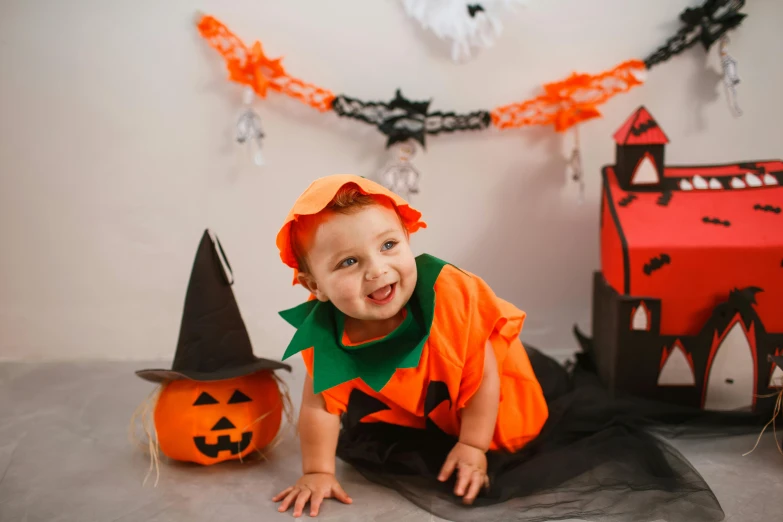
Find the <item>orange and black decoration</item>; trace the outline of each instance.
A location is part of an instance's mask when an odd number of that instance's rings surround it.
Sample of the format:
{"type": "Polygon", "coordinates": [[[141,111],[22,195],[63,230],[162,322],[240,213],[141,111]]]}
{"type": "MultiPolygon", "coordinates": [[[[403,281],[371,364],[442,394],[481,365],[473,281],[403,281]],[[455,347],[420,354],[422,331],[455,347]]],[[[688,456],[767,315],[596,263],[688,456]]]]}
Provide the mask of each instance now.
{"type": "MultiPolygon", "coordinates": [[[[446,457],[459,439],[460,412],[481,384],[485,341],[490,341],[500,369],[501,396],[491,448],[486,452],[489,487],[480,492],[473,507],[492,506],[491,519],[531,522],[546,519],[626,519],[631,512],[640,520],[674,519],[685,511],[693,522],[717,522],[723,515],[714,493],[683,457],[670,450],[664,440],[643,431],[647,417],[644,403],[615,401],[587,366],[587,358],[578,356],[576,365],[570,369],[519,340],[526,313],[496,296],[482,279],[428,254],[417,256],[418,282],[402,325],[386,337],[357,344],[345,336],[340,324],[340,312],[326,303],[312,299],[280,314],[297,329],[284,357],[300,354],[328,411],[342,419],[335,455],[372,482],[392,489],[437,517],[448,520],[474,520],[482,511],[468,511],[454,492],[454,478],[441,482],[437,477],[446,457]],[[652,491],[660,502],[648,502],[652,491]]],[[[378,184],[355,176],[332,176],[315,181],[300,197],[281,226],[277,242],[282,260],[293,270],[299,269],[290,248],[290,228],[302,215],[316,214],[326,206],[340,187],[352,182],[362,193],[394,201],[408,231],[421,229],[421,214],[378,184]]],[[[648,323],[650,336],[658,332],[654,319],[660,312],[660,302],[649,302],[633,323],[629,315],[625,325],[648,323]]]]}
{"type": "MultiPolygon", "coordinates": [[[[284,319],[297,329],[284,355],[284,359],[300,352],[308,371],[313,376],[314,390],[324,398],[327,410],[334,414],[355,417],[358,410],[364,413],[355,420],[418,429],[431,422],[450,437],[459,435],[460,412],[480,386],[484,367],[484,347],[488,340],[493,347],[500,373],[501,397],[495,433],[490,447],[494,450],[517,451],[536,436],[549,416],[544,396],[519,336],[526,316],[524,312],[498,297],[482,279],[430,255],[422,254],[416,258],[418,277],[414,293],[405,310],[405,319],[397,329],[385,337],[360,344],[351,343],[341,328],[342,313],[330,303],[310,300],[292,309],[280,312],[284,319]],[[378,409],[367,408],[368,398],[378,409]]],[[[294,205],[279,232],[277,242],[281,257],[294,270],[298,269],[295,258],[291,255],[290,228],[299,216],[317,213],[324,209],[343,186],[350,184],[365,194],[392,201],[409,231],[414,232],[423,226],[419,213],[398,196],[376,183],[358,176],[340,175],[322,178],[312,183],[294,205]]]]}
{"type": "Polygon", "coordinates": [[[644,72],[701,42],[706,51],[724,34],[740,25],[747,15],[740,12],[746,0],[705,0],[701,6],[684,9],[679,18],[682,26],[676,34],[644,60],[632,57],[602,72],[594,74],[574,72],[564,79],[543,84],[541,94],[533,98],[502,105],[489,110],[480,109],[465,113],[445,110],[431,110],[432,99],[417,101],[406,99],[399,88],[391,101],[365,101],[343,94],[335,94],[329,90],[292,77],[283,68],[281,58],[272,59],[266,56],[259,40],[248,46],[216,18],[206,15],[199,18],[198,29],[201,36],[223,56],[231,81],[250,86],[263,99],[270,90],[290,96],[322,112],[331,110],[340,116],[357,120],[375,126],[387,139],[387,146],[413,139],[425,147],[426,136],[459,131],[480,131],[493,126],[499,129],[511,129],[534,125],[553,127],[556,132],[563,132],[583,122],[601,116],[599,107],[615,96],[643,84],[644,72]]]}
{"type": "Polygon", "coordinates": [[[284,410],[284,400],[274,371],[292,369],[287,364],[255,356],[231,286],[233,282],[232,270],[218,239],[206,230],[201,239],[194,262],[185,301],[176,353],[171,369],[146,369],[135,372],[140,378],[162,385],[154,409],[154,426],[160,451],[170,459],[208,465],[228,460],[242,459],[270,444],[279,432],[284,410]]]}
{"type": "Polygon", "coordinates": [[[664,151],[670,140],[645,106],[637,108],[615,134],[616,162],[603,168],[600,229],[601,271],[594,273],[592,353],[600,375],[608,387],[650,399],[715,412],[765,413],[775,405],[770,393],[771,357],[783,342],[783,270],[779,261],[783,255],[783,223],[777,209],[783,207],[783,161],[776,159],[709,165],[667,165],[664,151]]]}

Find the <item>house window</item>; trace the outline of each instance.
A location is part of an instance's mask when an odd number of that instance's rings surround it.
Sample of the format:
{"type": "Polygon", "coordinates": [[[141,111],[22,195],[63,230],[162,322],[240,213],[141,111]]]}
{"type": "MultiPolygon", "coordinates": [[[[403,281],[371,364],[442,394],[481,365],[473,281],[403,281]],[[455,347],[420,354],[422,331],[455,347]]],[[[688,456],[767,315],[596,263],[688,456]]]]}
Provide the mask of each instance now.
{"type": "Polygon", "coordinates": [[[660,386],[695,386],[695,380],[692,357],[687,355],[679,340],[676,340],[671,349],[663,348],[660,371],[657,384],[660,386]]]}
{"type": "MultiPolygon", "coordinates": [[[[768,387],[771,388],[783,388],[783,369],[775,363],[773,361],[768,387]]],[[[775,355],[778,356],[783,353],[779,347],[775,352],[775,355]]]]}
{"type": "Polygon", "coordinates": [[[649,311],[643,302],[640,302],[640,304],[632,310],[631,321],[631,329],[639,331],[649,331],[651,319],[649,311]]]}
{"type": "Polygon", "coordinates": [[[645,152],[645,154],[637,165],[637,166],[631,179],[631,185],[647,185],[659,183],[659,173],[650,154],[645,152]]]}

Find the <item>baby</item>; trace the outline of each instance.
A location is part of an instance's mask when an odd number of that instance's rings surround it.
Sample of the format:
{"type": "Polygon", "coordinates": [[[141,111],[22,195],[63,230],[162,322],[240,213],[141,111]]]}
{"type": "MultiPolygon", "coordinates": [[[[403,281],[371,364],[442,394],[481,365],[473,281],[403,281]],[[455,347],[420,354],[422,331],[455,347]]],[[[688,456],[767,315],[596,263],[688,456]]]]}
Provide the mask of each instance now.
{"type": "Polygon", "coordinates": [[[547,404],[519,337],[526,314],[497,296],[482,279],[426,254],[414,257],[408,238],[423,226],[421,214],[400,197],[372,181],[353,175],[334,175],[316,180],[298,199],[276,238],[282,260],[294,270],[294,282],[311,292],[310,300],[295,308],[280,313],[297,330],[283,358],[301,353],[307,369],[299,418],[303,477],[274,497],[282,513],[293,506],[293,516],[300,517],[309,501],[311,517],[317,515],[324,498],[335,498],[344,503],[353,502],[335,477],[335,460],[342,419],[353,416],[363,425],[404,427],[419,430],[426,438],[428,422],[455,439],[434,480],[444,482],[455,476],[453,492],[469,505],[488,484],[486,453],[491,450],[515,452],[537,436],[548,417],[547,404]],[[365,407],[369,397],[379,406],[368,412],[365,407]]]}

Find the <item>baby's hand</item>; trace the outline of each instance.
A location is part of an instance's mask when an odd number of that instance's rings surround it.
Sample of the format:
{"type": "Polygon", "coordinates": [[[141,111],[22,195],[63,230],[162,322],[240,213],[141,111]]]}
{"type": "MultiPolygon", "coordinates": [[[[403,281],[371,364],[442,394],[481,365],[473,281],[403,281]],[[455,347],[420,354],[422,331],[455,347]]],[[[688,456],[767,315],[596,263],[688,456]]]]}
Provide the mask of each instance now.
{"type": "Polygon", "coordinates": [[[310,516],[317,516],[322,502],[324,498],[336,498],[342,502],[348,504],[353,503],[351,499],[342,488],[333,474],[325,473],[310,473],[302,476],[293,487],[288,488],[281,492],[273,498],[274,503],[283,500],[277,511],[284,513],[295,500],[293,516],[300,517],[309,499],[310,503],[310,516]]]}
{"type": "Polygon", "coordinates": [[[455,468],[459,470],[454,492],[459,496],[463,496],[463,503],[471,504],[482,487],[488,486],[486,453],[477,448],[458,442],[448,455],[443,465],[438,478],[441,482],[446,481],[451,475],[455,468]]]}

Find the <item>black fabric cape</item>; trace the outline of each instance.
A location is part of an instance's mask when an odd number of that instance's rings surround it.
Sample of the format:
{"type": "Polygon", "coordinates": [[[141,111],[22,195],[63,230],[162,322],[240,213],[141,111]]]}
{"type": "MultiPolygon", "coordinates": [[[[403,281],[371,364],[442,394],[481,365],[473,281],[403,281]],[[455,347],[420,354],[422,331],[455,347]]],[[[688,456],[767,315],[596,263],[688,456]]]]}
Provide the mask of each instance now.
{"type": "MultiPolygon", "coordinates": [[[[362,417],[385,406],[357,390],[351,395],[336,454],[371,481],[398,491],[408,500],[436,516],[456,522],[494,520],[531,522],[574,519],[593,521],[641,522],[666,521],[710,522],[725,518],[720,503],[701,475],[663,436],[705,436],[756,432],[765,420],[751,414],[712,413],[612,394],[601,383],[594,370],[588,340],[582,339],[585,351],[577,354],[577,363],[565,367],[534,348],[525,347],[549,404],[550,416],[540,435],[516,454],[490,451],[487,455],[490,486],[468,507],[453,493],[454,479],[442,484],[436,478],[446,457],[457,440],[439,430],[431,421],[424,430],[379,423],[361,423],[362,417]]],[[[427,392],[425,413],[429,413],[449,395],[432,384],[427,392]]]]}

